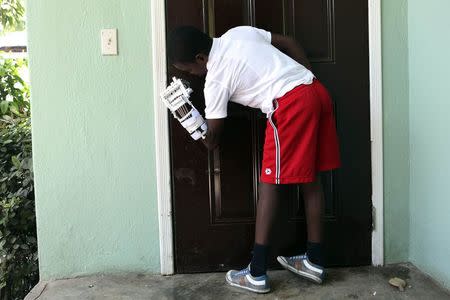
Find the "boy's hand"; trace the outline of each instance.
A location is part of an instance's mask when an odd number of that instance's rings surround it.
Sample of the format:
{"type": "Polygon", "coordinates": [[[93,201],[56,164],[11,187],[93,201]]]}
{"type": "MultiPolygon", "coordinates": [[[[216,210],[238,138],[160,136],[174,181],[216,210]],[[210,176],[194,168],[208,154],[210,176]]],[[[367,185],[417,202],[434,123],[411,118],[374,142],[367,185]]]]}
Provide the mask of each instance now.
{"type": "Polygon", "coordinates": [[[224,126],[224,120],[226,119],[222,118],[224,119],[206,119],[207,125],[208,130],[207,128],[206,138],[202,140],[205,145],[208,149],[209,150],[213,150],[219,145],[220,139],[224,126]]]}

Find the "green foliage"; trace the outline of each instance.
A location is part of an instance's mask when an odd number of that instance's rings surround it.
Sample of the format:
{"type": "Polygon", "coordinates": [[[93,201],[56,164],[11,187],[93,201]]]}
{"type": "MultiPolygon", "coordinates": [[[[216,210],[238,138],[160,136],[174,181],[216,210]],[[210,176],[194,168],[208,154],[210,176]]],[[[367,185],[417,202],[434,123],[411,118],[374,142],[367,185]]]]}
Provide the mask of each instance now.
{"type": "Polygon", "coordinates": [[[38,281],[37,247],[34,202],[34,196],[31,148],[31,127],[29,119],[11,119],[0,131],[0,288],[3,288],[3,299],[22,299],[38,281]]]}
{"type": "Polygon", "coordinates": [[[21,31],[25,29],[25,23],[24,19],[25,9],[23,4],[23,0],[0,0],[0,24],[4,31],[21,31]]]}
{"type": "MultiPolygon", "coordinates": [[[[8,300],[23,299],[33,286],[37,283],[39,278],[38,267],[33,176],[32,163],[29,88],[20,75],[21,68],[27,67],[27,61],[22,59],[5,59],[0,52],[0,300],[8,300]]],[[[25,30],[23,0],[0,0],[0,32],[25,30]]]]}
{"type": "Polygon", "coordinates": [[[22,299],[38,281],[37,248],[32,161],[31,128],[29,107],[29,88],[19,75],[18,69],[26,65],[26,61],[20,60],[5,59],[0,56],[0,299],[22,299]]]}
{"type": "Polygon", "coordinates": [[[29,98],[30,94],[28,86],[22,79],[19,72],[20,68],[27,67],[27,60],[23,59],[6,59],[0,55],[0,116],[8,115],[13,118],[19,117],[24,118],[29,117],[30,113],[30,105],[29,98]]]}
{"type": "MultiPolygon", "coordinates": [[[[11,119],[8,121],[2,121],[7,124],[0,129],[0,200],[18,197],[32,199],[33,191],[33,184],[31,138],[31,125],[29,119],[11,119]]],[[[0,225],[2,224],[0,218],[0,225]]]]}

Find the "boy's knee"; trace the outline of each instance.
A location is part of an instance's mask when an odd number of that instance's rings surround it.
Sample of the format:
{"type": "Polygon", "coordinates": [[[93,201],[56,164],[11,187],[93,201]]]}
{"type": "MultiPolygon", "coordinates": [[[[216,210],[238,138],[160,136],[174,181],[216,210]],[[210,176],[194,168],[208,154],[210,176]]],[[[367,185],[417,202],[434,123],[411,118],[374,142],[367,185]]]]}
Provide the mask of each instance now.
{"type": "Polygon", "coordinates": [[[266,191],[269,192],[278,192],[282,191],[283,187],[283,186],[279,184],[275,184],[260,182],[259,184],[259,188],[260,192],[266,191]]]}
{"type": "Polygon", "coordinates": [[[310,190],[313,189],[320,189],[321,187],[321,181],[320,176],[317,176],[315,180],[312,182],[304,183],[300,184],[301,188],[310,190]]]}

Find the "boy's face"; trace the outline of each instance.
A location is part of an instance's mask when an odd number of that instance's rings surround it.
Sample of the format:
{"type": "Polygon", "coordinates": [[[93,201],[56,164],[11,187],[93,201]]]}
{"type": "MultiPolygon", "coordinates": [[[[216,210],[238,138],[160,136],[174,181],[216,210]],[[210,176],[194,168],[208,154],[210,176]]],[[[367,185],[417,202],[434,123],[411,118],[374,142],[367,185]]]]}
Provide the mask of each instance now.
{"type": "Polygon", "coordinates": [[[207,66],[208,56],[204,54],[198,54],[195,58],[195,62],[178,62],[173,64],[175,68],[176,68],[181,71],[200,77],[206,75],[207,71],[206,64],[207,66]]]}

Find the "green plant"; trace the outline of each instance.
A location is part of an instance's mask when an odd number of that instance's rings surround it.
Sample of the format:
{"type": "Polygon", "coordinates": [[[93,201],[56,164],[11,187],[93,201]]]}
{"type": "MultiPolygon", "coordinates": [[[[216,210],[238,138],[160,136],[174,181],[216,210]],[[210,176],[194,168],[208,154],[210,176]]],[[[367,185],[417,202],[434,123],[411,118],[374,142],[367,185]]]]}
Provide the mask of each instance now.
{"type": "MultiPolygon", "coordinates": [[[[32,163],[29,88],[20,75],[21,68],[27,67],[27,60],[19,59],[6,59],[0,52],[0,300],[8,300],[23,299],[30,290],[39,280],[37,256],[37,246],[32,163]]],[[[0,34],[5,31],[16,31],[25,29],[23,0],[0,0],[0,34]]]]}
{"type": "Polygon", "coordinates": [[[0,55],[0,116],[8,115],[11,117],[18,117],[25,118],[30,116],[30,104],[29,99],[30,93],[27,85],[21,77],[20,72],[21,68],[27,67],[27,60],[23,59],[9,59],[5,58],[0,55]]]}
{"type": "Polygon", "coordinates": [[[22,79],[19,72],[20,68],[27,66],[27,61],[22,59],[18,60],[3,58],[0,53],[0,300],[22,299],[38,281],[37,247],[32,163],[29,89],[27,85],[22,79]]]}
{"type": "Polygon", "coordinates": [[[25,26],[24,16],[25,10],[23,3],[23,0],[0,0],[0,24],[3,30],[12,31],[19,31],[24,30],[25,26]]]}
{"type": "Polygon", "coordinates": [[[36,231],[34,205],[33,179],[31,153],[31,128],[29,119],[10,121],[8,125],[0,129],[0,176],[0,288],[3,288],[3,299],[22,299],[38,280],[37,251],[36,231]]]}
{"type": "Polygon", "coordinates": [[[4,122],[8,124],[0,129],[0,287],[3,299],[22,299],[38,281],[37,247],[34,202],[34,196],[31,147],[31,127],[29,118],[21,119],[13,119],[8,117],[4,122]]]}

